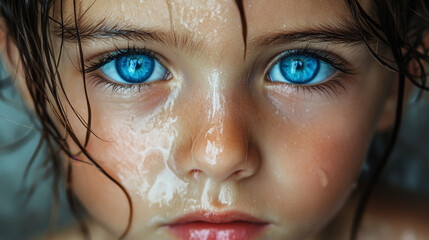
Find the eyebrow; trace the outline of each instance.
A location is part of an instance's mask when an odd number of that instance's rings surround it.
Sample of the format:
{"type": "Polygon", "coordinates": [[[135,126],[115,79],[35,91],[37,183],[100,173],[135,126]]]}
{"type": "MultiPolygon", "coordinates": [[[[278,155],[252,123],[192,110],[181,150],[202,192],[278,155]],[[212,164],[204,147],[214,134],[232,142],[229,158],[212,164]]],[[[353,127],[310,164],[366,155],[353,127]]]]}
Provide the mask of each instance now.
{"type": "MultiPolygon", "coordinates": [[[[152,42],[164,45],[169,47],[173,46],[181,49],[190,54],[198,53],[202,54],[207,46],[204,41],[195,39],[188,35],[181,34],[171,31],[163,31],[137,28],[118,23],[112,24],[106,19],[95,21],[91,21],[87,18],[83,18],[78,22],[77,27],[72,20],[65,20],[61,23],[52,19],[56,24],[53,27],[53,31],[58,37],[66,42],[74,43],[79,41],[83,44],[87,42],[102,40],[121,39],[132,41],[152,42]]],[[[331,43],[336,44],[357,44],[364,43],[364,39],[371,43],[372,38],[366,31],[359,31],[356,25],[348,21],[344,20],[340,24],[330,25],[322,25],[306,28],[302,31],[282,32],[265,34],[255,38],[247,43],[248,48],[259,48],[282,45],[294,42],[331,43]]]]}
{"type": "Polygon", "coordinates": [[[249,46],[254,48],[259,47],[264,47],[275,46],[295,42],[329,43],[338,44],[350,44],[352,45],[364,43],[366,40],[369,44],[374,41],[374,38],[365,30],[360,31],[354,23],[344,20],[340,24],[332,25],[321,25],[307,28],[302,31],[286,32],[268,34],[256,38],[249,42],[249,46]]]}
{"type": "Polygon", "coordinates": [[[118,23],[112,24],[106,19],[95,21],[91,21],[86,18],[82,18],[76,25],[72,19],[66,20],[62,23],[52,19],[55,23],[52,27],[55,35],[66,42],[75,43],[79,41],[83,44],[95,41],[117,39],[122,39],[130,41],[153,42],[169,47],[173,46],[185,50],[191,54],[197,52],[204,52],[205,48],[204,42],[195,40],[189,35],[180,34],[170,31],[162,31],[137,28],[118,23]]]}

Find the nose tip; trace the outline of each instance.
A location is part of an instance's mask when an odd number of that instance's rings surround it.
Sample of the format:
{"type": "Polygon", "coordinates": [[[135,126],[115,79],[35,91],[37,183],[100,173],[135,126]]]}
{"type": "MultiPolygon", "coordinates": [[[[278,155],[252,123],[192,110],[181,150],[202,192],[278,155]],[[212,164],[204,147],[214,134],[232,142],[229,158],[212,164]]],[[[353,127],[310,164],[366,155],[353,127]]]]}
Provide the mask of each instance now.
{"type": "Polygon", "coordinates": [[[256,150],[253,146],[249,144],[249,137],[246,129],[242,126],[233,126],[233,124],[226,124],[222,121],[211,124],[197,135],[192,146],[192,169],[190,169],[190,173],[195,176],[204,175],[209,178],[219,181],[230,179],[238,180],[252,176],[256,171],[258,163],[257,159],[258,155],[256,150]]]}

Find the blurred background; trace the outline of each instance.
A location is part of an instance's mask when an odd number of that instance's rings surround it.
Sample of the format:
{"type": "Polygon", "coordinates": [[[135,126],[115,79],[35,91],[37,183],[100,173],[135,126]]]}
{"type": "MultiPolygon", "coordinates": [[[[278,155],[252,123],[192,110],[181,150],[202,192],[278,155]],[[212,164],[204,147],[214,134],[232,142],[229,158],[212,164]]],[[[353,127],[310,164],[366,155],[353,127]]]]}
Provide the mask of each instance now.
{"type": "Polygon", "coordinates": [[[17,240],[33,238],[42,234],[47,231],[49,226],[57,225],[58,229],[74,220],[66,202],[64,188],[61,189],[60,194],[59,209],[57,221],[52,220],[54,201],[52,186],[53,181],[52,176],[46,176],[44,168],[43,161],[46,157],[43,149],[38,154],[24,181],[24,176],[25,170],[38,144],[41,135],[37,129],[37,121],[32,120],[33,116],[27,112],[13,84],[0,63],[0,240],[17,240]],[[31,190],[34,185],[34,191],[31,190]]]}
{"type": "MultiPolygon", "coordinates": [[[[43,161],[46,157],[43,150],[37,156],[24,182],[24,174],[29,161],[39,142],[40,134],[37,129],[38,123],[31,114],[27,112],[13,84],[4,70],[0,68],[0,210],[0,240],[28,239],[42,234],[48,230],[50,223],[54,223],[59,228],[75,221],[65,200],[64,187],[60,192],[60,204],[58,217],[56,221],[50,221],[53,213],[54,200],[52,190],[52,177],[45,174],[43,161]],[[31,190],[33,183],[36,187],[33,193],[31,190]]],[[[391,160],[383,176],[382,181],[392,186],[424,195],[429,196],[429,104],[428,97],[424,96],[418,102],[413,99],[407,105],[406,114],[398,143],[391,160]]]]}

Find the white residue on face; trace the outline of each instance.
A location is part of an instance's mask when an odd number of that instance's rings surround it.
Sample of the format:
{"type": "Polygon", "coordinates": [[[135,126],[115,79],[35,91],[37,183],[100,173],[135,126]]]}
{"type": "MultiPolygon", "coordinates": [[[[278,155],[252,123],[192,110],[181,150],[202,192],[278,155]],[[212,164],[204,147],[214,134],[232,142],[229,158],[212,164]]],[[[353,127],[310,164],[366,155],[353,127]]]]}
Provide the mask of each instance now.
{"type": "Polygon", "coordinates": [[[223,16],[228,16],[227,12],[229,11],[228,8],[222,7],[222,3],[216,0],[199,0],[198,2],[203,4],[196,4],[192,1],[186,0],[175,0],[170,2],[171,10],[174,14],[173,15],[179,16],[179,19],[174,19],[175,28],[178,24],[197,36],[197,37],[202,36],[206,39],[217,39],[217,31],[216,27],[212,27],[208,28],[199,26],[204,24],[205,27],[210,21],[209,25],[213,24],[213,26],[219,25],[219,23],[225,23],[229,20],[223,16]],[[202,32],[197,29],[211,29],[210,32],[202,32]],[[211,11],[207,11],[208,8],[211,11]]]}
{"type": "Polygon", "coordinates": [[[187,183],[177,177],[175,173],[171,171],[167,166],[163,171],[158,174],[154,184],[152,186],[148,193],[147,197],[151,205],[157,204],[160,206],[165,205],[169,205],[173,199],[175,195],[185,191],[189,183],[187,183]]]}
{"type": "Polygon", "coordinates": [[[229,189],[228,185],[222,185],[220,189],[220,191],[218,199],[219,203],[223,204],[221,205],[232,206],[234,199],[233,195],[233,191],[230,189],[229,189]]]}
{"type": "MultiPolygon", "coordinates": [[[[169,172],[166,172],[168,168],[167,163],[168,159],[170,159],[174,140],[177,136],[177,132],[173,126],[177,119],[178,118],[168,118],[161,127],[149,124],[143,128],[131,127],[127,132],[130,136],[126,140],[127,146],[120,146],[128,149],[121,149],[130,154],[127,154],[128,159],[120,159],[119,161],[126,164],[118,164],[117,167],[120,168],[119,175],[121,181],[126,187],[134,192],[142,198],[146,198],[148,193],[157,183],[161,181],[160,176],[171,179],[172,177],[168,177],[169,172]],[[153,173],[149,173],[149,169],[155,168],[156,164],[163,164],[162,169],[156,178],[154,183],[150,183],[149,176],[153,176],[153,173]]],[[[172,188],[169,185],[167,189],[159,189],[160,192],[164,192],[168,191],[172,188]]],[[[178,183],[179,189],[183,184],[182,182],[174,181],[174,183],[178,183]]],[[[159,198],[160,201],[166,202],[166,199],[159,198]]],[[[164,194],[165,198],[169,198],[168,194],[164,194]]],[[[163,184],[162,183],[158,183],[158,186],[163,184]]]]}
{"type": "Polygon", "coordinates": [[[208,115],[210,120],[214,120],[214,119],[218,114],[220,115],[224,115],[225,98],[222,94],[221,96],[223,90],[222,85],[220,80],[220,76],[222,72],[216,71],[212,71],[209,75],[210,93],[207,97],[207,101],[210,103],[211,101],[211,109],[209,109],[209,111],[208,115]]]}
{"type": "Polygon", "coordinates": [[[205,209],[210,209],[212,205],[212,198],[210,195],[211,190],[213,189],[213,185],[212,180],[208,179],[205,183],[203,191],[201,197],[201,206],[205,209]]]}
{"type": "Polygon", "coordinates": [[[208,76],[210,87],[206,98],[207,106],[209,106],[207,110],[207,124],[198,134],[197,139],[204,145],[205,151],[203,155],[193,156],[197,158],[205,158],[201,159],[212,165],[216,165],[219,155],[224,151],[223,146],[220,139],[224,132],[225,105],[225,97],[222,95],[223,89],[220,77],[221,72],[217,71],[212,71],[208,76]]]}
{"type": "MultiPolygon", "coordinates": [[[[181,87],[179,83],[175,82],[171,82],[171,91],[168,98],[164,104],[143,118],[132,117],[127,124],[129,128],[126,132],[130,136],[123,140],[125,142],[123,151],[127,152],[127,159],[121,159],[122,162],[126,162],[119,172],[119,177],[126,188],[135,193],[141,198],[149,201],[149,206],[156,205],[160,206],[169,204],[176,194],[183,192],[187,185],[187,183],[177,177],[175,173],[169,168],[168,163],[173,156],[174,146],[174,142],[178,135],[178,130],[174,127],[177,121],[177,117],[171,117],[173,109],[181,87]]],[[[122,163],[117,166],[121,167],[122,163]]]]}

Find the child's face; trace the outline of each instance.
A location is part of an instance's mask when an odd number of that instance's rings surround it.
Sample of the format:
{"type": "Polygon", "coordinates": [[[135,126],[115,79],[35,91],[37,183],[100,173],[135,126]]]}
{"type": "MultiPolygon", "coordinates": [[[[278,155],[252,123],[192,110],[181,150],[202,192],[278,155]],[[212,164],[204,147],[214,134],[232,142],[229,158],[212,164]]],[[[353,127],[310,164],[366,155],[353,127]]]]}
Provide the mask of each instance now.
{"type": "MultiPolygon", "coordinates": [[[[363,164],[371,137],[376,127],[394,76],[373,60],[362,43],[322,39],[320,34],[305,37],[294,33],[311,32],[320,33],[323,27],[344,28],[351,16],[343,0],[297,0],[243,1],[248,29],[246,58],[239,12],[233,0],[175,1],[147,0],[99,0],[84,14],[81,30],[85,64],[89,65],[109,53],[130,47],[131,53],[86,75],[87,89],[92,111],[92,135],[87,149],[96,161],[129,191],[135,208],[130,238],[165,239],[173,238],[170,224],[187,215],[210,213],[226,221],[231,221],[241,213],[252,216],[265,224],[260,236],[264,239],[304,239],[316,233],[337,213],[352,191],[363,164]],[[114,81],[133,74],[140,77],[152,73],[160,75],[140,87],[118,88],[101,81],[114,81]],[[84,29],[102,20],[106,31],[85,38],[84,29]],[[151,56],[145,57],[135,49],[148,49],[160,55],[156,63],[151,56]],[[113,33],[128,37],[104,37],[110,28],[119,28],[113,33]],[[139,73],[133,72],[137,59],[144,61],[139,73]],[[334,67],[354,72],[347,75],[334,67]],[[162,34],[154,36],[146,32],[162,34]]],[[[74,163],[73,167],[74,191],[89,212],[114,234],[121,234],[127,223],[129,209],[124,193],[95,167],[74,163]]],[[[62,58],[60,69],[67,95],[77,112],[86,119],[88,115],[82,78],[79,70],[78,51],[72,38],[64,47],[66,54],[62,58]]],[[[234,236],[246,229],[251,232],[259,227],[248,222],[240,227],[226,224],[206,226],[195,224],[184,224],[177,228],[195,236],[206,233],[234,236]]],[[[84,143],[86,129],[68,106],[66,110],[75,132],[84,143]]],[[[83,13],[94,1],[76,1],[83,13]]],[[[64,8],[65,17],[73,16],[72,0],[64,8]]],[[[215,221],[215,217],[200,220],[215,221]]]]}

